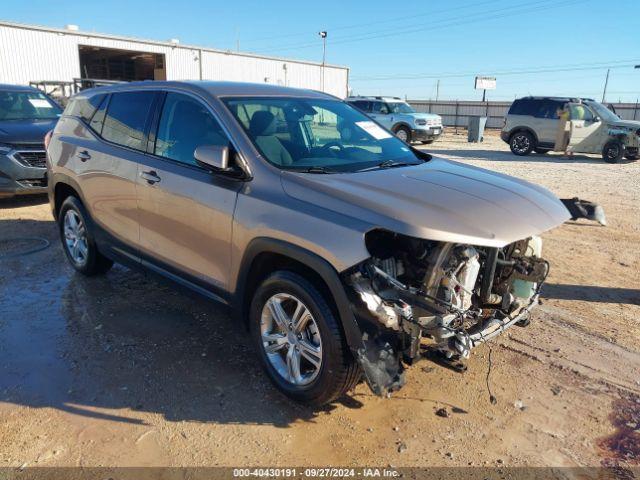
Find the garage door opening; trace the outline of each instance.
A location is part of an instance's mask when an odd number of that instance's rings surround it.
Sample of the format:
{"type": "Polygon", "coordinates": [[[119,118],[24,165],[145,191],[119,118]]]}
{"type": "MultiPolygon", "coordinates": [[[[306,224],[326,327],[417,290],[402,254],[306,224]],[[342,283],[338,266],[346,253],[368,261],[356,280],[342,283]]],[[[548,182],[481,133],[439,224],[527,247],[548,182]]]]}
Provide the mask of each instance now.
{"type": "Polygon", "coordinates": [[[124,81],[151,80],[166,80],[165,55],[159,54],[80,45],[79,49],[81,73],[81,78],[85,78],[124,81]]]}

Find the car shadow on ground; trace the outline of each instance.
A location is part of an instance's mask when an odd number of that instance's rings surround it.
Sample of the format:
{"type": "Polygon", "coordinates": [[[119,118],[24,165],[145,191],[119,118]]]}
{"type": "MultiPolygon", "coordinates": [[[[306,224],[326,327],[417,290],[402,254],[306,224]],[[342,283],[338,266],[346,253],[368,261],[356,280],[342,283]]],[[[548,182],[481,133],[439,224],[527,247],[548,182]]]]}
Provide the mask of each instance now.
{"type": "Polygon", "coordinates": [[[636,289],[612,287],[588,286],[580,285],[564,284],[544,283],[542,290],[542,297],[563,300],[575,300],[591,302],[613,303],[617,303],[633,305],[640,305],[640,290],[636,289]]]}
{"type": "MultiPolygon", "coordinates": [[[[465,158],[476,159],[497,162],[503,161],[508,162],[532,162],[570,164],[578,163],[595,164],[606,164],[600,157],[577,154],[572,157],[566,157],[559,154],[541,154],[533,153],[527,156],[519,156],[507,151],[495,150],[473,149],[466,150],[448,149],[426,148],[425,151],[435,156],[443,155],[455,160],[458,158],[464,159],[465,158]]],[[[632,160],[622,159],[617,164],[624,164],[635,162],[632,160]]]]}
{"type": "Polygon", "coordinates": [[[12,209],[31,206],[40,205],[48,202],[48,198],[46,194],[39,194],[37,195],[24,195],[5,198],[0,197],[0,209],[12,209]]]}
{"type": "MultiPolygon", "coordinates": [[[[145,424],[145,416],[137,412],[159,414],[169,421],[190,421],[237,424],[268,424],[283,428],[295,421],[312,421],[321,412],[330,411],[340,404],[348,408],[360,408],[363,404],[352,395],[324,408],[312,408],[289,401],[273,387],[262,371],[245,327],[227,309],[204,298],[175,288],[143,273],[116,266],[104,276],[87,278],[74,272],[66,263],[53,221],[30,224],[30,232],[54,240],[48,249],[31,255],[0,261],[0,359],[0,401],[38,408],[49,407],[84,416],[120,422],[145,424]]],[[[21,220],[0,221],[7,232],[20,229],[21,220]]]]}

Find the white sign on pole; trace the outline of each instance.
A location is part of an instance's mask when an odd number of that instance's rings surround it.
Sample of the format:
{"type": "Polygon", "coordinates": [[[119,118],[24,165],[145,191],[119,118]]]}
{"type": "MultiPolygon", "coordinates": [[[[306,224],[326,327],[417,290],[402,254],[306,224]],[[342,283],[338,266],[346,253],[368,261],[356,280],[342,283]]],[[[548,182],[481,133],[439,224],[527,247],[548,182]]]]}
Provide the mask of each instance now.
{"type": "Polygon", "coordinates": [[[475,76],[475,89],[488,90],[492,90],[496,89],[496,77],[491,77],[475,76]]]}

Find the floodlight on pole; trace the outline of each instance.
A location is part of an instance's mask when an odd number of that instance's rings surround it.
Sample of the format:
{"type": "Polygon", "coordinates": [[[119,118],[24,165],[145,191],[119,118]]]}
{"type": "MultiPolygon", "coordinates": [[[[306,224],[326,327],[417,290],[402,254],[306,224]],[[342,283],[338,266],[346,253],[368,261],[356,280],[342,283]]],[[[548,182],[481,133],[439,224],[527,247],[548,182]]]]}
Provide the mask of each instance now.
{"type": "Polygon", "coordinates": [[[325,88],[325,80],[324,82],[325,70],[326,49],[326,45],[327,31],[321,31],[317,34],[322,38],[323,44],[323,53],[322,57],[321,76],[321,91],[324,92],[325,88]]]}

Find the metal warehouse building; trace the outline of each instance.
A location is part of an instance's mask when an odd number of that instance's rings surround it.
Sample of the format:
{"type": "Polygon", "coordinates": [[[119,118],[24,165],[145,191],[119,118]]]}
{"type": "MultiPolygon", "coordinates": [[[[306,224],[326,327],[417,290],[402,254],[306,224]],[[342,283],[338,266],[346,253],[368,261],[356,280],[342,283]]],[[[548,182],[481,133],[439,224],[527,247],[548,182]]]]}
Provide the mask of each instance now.
{"type": "Polygon", "coordinates": [[[326,92],[342,98],[347,96],[349,68],[310,62],[270,57],[180,44],[175,40],[165,42],[124,37],[79,31],[77,27],[69,26],[64,29],[0,22],[0,83],[19,84],[28,84],[33,81],[72,81],[79,78],[96,78],[106,80],[222,80],[279,84],[294,87],[322,90],[323,83],[326,92]]]}

